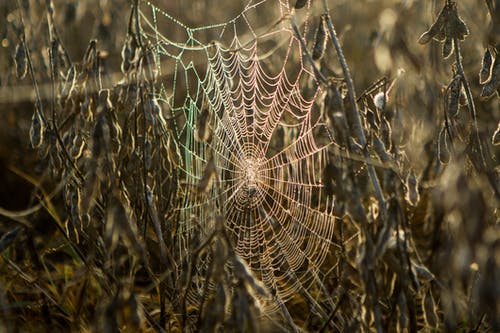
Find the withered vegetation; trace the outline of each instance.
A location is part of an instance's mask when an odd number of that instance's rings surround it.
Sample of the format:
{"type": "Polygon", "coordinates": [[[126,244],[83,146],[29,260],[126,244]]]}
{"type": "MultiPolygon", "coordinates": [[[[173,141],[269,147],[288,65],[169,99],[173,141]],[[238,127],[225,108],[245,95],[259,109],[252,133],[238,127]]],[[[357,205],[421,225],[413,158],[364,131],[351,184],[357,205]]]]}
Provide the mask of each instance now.
{"type": "Polygon", "coordinates": [[[304,0],[268,1],[19,0],[1,2],[0,53],[0,286],[0,332],[500,332],[500,0],[362,1],[304,0]]]}

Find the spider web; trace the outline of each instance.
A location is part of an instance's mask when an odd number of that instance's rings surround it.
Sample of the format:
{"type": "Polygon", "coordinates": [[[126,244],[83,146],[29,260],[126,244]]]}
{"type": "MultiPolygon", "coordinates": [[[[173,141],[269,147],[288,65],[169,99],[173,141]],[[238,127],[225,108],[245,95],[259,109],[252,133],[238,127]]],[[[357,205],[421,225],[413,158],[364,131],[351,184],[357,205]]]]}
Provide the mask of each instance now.
{"type": "Polygon", "coordinates": [[[333,200],[324,193],[321,174],[327,163],[328,147],[333,143],[328,131],[318,114],[314,101],[321,92],[310,68],[304,64],[301,47],[291,28],[289,18],[292,14],[301,24],[305,35],[311,32],[308,23],[309,9],[299,16],[287,2],[269,1],[249,1],[239,14],[223,23],[196,27],[189,27],[161,8],[149,2],[143,8],[143,23],[150,43],[155,51],[157,70],[162,78],[162,84],[157,95],[169,105],[169,114],[183,159],[180,171],[184,186],[179,189],[179,205],[180,229],[179,254],[186,253],[190,247],[190,234],[202,231],[206,235],[217,228],[216,216],[221,215],[237,253],[272,293],[279,304],[290,300],[296,292],[308,293],[312,285],[322,285],[320,267],[331,248],[334,229],[333,200]],[[200,133],[210,132],[204,140],[200,139],[200,133]],[[192,223],[194,216],[199,223],[192,223]]]}

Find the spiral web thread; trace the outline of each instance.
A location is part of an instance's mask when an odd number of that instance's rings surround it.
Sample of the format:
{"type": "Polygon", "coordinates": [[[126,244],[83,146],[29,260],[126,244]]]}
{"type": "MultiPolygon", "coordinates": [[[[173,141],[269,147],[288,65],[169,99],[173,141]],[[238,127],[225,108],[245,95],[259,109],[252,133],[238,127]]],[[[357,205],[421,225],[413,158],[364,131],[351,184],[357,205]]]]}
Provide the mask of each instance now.
{"type": "MultiPolygon", "coordinates": [[[[297,291],[306,292],[315,284],[322,285],[319,269],[331,247],[335,221],[332,198],[327,198],[321,183],[321,173],[327,162],[327,149],[332,142],[326,127],[313,112],[314,102],[320,91],[314,81],[312,71],[304,63],[299,42],[294,35],[287,15],[295,15],[289,3],[272,1],[250,1],[238,16],[226,23],[195,28],[189,28],[155,5],[148,3],[151,14],[143,10],[143,25],[150,31],[148,37],[156,52],[158,71],[173,70],[163,83],[159,97],[168,103],[183,158],[181,176],[185,185],[180,188],[178,213],[181,221],[180,231],[183,236],[179,244],[179,253],[185,253],[189,247],[190,233],[200,231],[191,220],[195,215],[207,236],[215,227],[216,215],[222,214],[236,251],[281,304],[292,298],[297,291]],[[211,157],[215,166],[215,180],[207,191],[200,191],[199,186],[211,157]],[[162,33],[161,20],[178,32],[184,30],[186,39],[178,42],[162,33]],[[267,27],[254,27],[251,23],[258,13],[276,13],[277,17],[268,17],[267,27]],[[206,142],[198,141],[196,134],[199,125],[207,125],[212,137],[206,142]],[[208,124],[200,124],[198,120],[205,107],[209,110],[208,124]],[[210,36],[214,42],[202,41],[204,36],[210,36]],[[272,66],[276,62],[282,62],[280,66],[272,66]]],[[[303,27],[306,34],[308,27],[306,14],[303,27]]]]}

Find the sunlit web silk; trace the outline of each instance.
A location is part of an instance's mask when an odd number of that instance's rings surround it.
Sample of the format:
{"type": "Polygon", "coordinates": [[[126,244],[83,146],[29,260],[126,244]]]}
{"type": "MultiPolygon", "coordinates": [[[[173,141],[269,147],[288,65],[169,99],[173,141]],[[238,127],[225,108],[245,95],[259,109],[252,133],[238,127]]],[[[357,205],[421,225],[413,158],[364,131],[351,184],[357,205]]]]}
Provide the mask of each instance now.
{"type": "MultiPolygon", "coordinates": [[[[215,215],[222,215],[237,252],[248,264],[259,279],[282,301],[286,301],[298,290],[308,290],[310,285],[321,280],[319,268],[330,249],[334,229],[333,202],[325,196],[320,175],[327,162],[327,148],[332,142],[325,126],[312,116],[313,103],[319,92],[311,88],[312,76],[301,60],[300,45],[293,35],[287,20],[275,26],[276,44],[284,44],[279,67],[270,69],[265,60],[261,60],[256,30],[250,24],[246,11],[257,10],[262,2],[248,7],[232,22],[192,30],[151,4],[153,16],[148,22],[153,31],[149,36],[157,51],[158,62],[167,63],[173,68],[172,81],[165,81],[161,97],[168,102],[173,116],[182,111],[183,117],[177,117],[175,126],[183,157],[182,176],[184,185],[179,190],[179,215],[181,219],[179,253],[185,253],[189,248],[190,232],[201,232],[191,216],[195,216],[207,236],[215,227],[215,215]],[[159,14],[186,29],[187,40],[183,43],[175,42],[161,35],[156,21],[159,14]],[[212,137],[206,144],[195,139],[197,120],[205,104],[209,106],[212,137]],[[196,192],[208,161],[213,154],[217,181],[204,195],[196,192]],[[219,42],[203,43],[195,38],[196,33],[205,29],[216,31],[227,40],[228,33],[234,36],[227,46],[219,42]],[[239,40],[238,33],[241,21],[247,26],[251,42],[239,40]],[[182,80],[185,93],[182,106],[177,105],[179,88],[175,83],[182,80]],[[309,98],[303,97],[303,90],[309,85],[309,98]],[[189,61],[202,58],[202,67],[189,61]]],[[[288,9],[286,4],[278,3],[276,13],[283,18],[288,9]]],[[[267,38],[272,37],[273,32],[267,32],[267,38]]]]}

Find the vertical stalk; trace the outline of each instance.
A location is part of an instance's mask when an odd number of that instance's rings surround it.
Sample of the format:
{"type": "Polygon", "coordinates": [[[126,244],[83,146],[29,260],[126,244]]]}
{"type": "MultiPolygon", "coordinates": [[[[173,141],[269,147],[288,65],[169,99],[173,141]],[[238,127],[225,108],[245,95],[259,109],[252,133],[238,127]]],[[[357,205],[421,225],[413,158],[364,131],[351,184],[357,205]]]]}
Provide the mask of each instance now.
{"type": "Polygon", "coordinates": [[[349,68],[346,61],[341,47],[330,17],[326,0],[323,0],[324,10],[327,17],[326,21],[330,37],[333,43],[339,60],[341,65],[348,92],[349,101],[352,106],[351,113],[352,111],[351,117],[355,122],[353,130],[363,148],[365,163],[379,204],[381,220],[385,220],[386,214],[386,205],[377,175],[376,174],[370,155],[367,149],[367,141],[363,130],[360,116],[356,100],[356,95],[352,78],[351,77],[349,68]]]}

